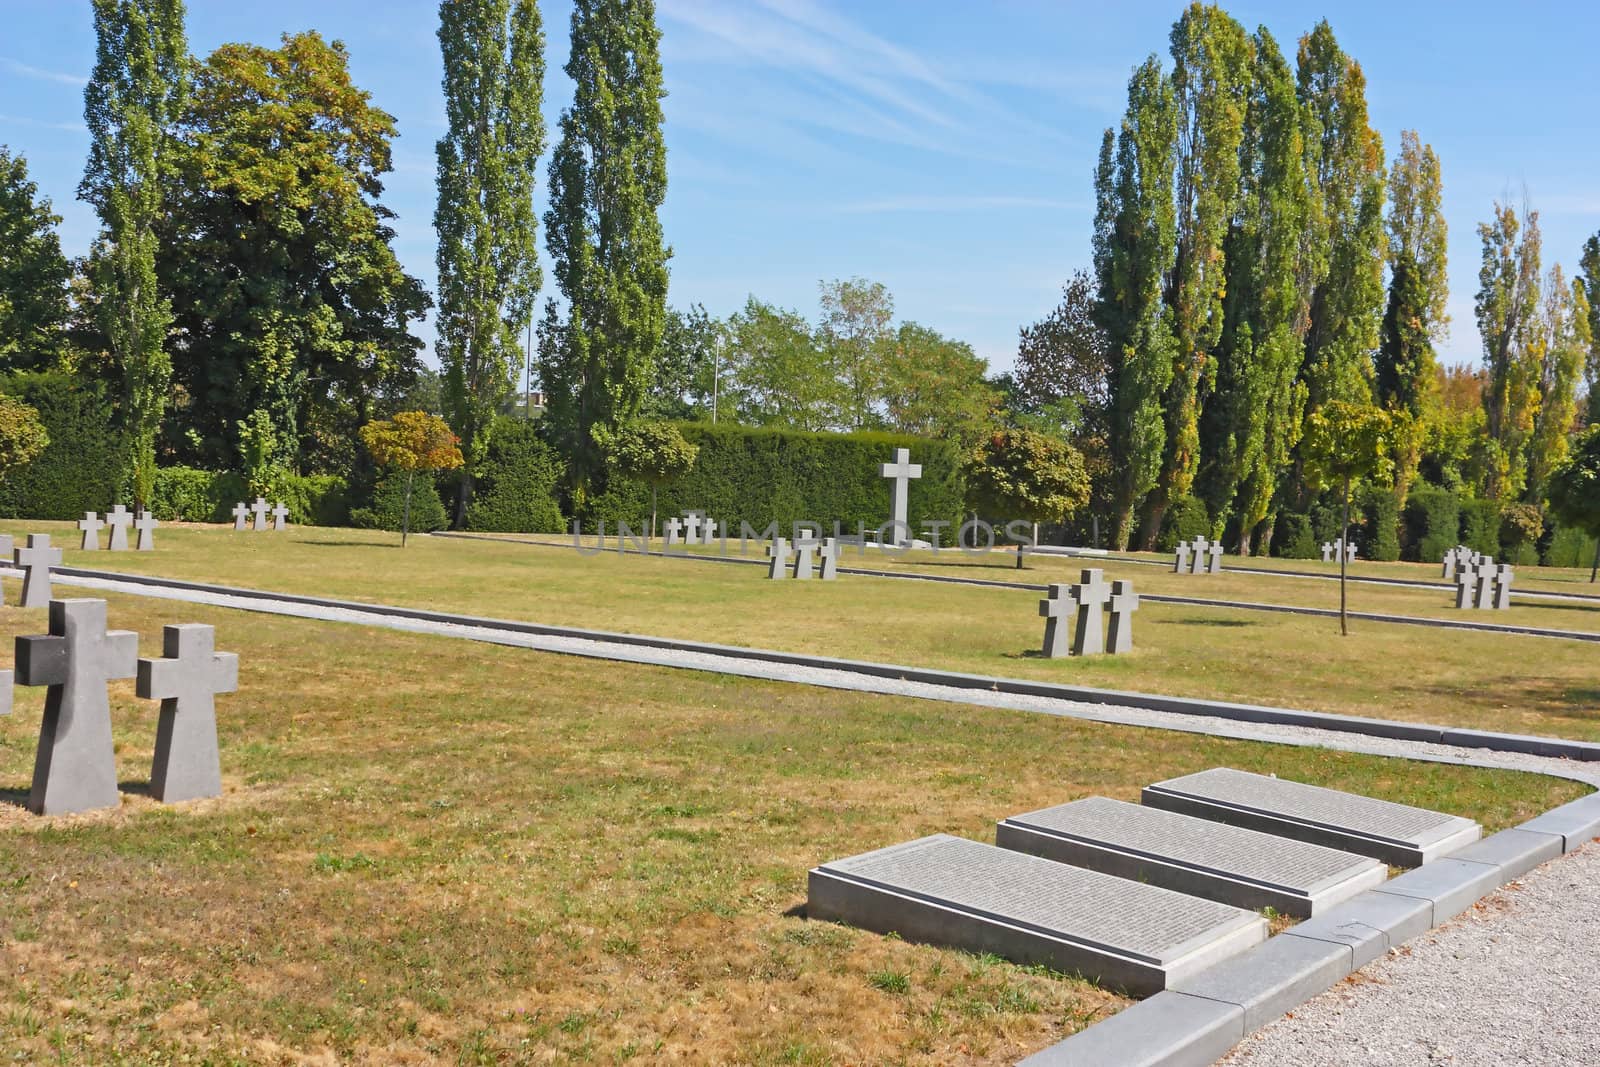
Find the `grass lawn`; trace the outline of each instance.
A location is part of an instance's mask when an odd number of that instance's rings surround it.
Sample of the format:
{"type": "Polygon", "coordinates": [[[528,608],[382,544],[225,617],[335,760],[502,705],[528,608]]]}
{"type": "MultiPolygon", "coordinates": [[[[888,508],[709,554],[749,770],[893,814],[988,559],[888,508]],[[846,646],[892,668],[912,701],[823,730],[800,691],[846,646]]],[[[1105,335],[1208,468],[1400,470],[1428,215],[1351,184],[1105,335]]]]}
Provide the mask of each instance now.
{"type": "MultiPolygon", "coordinates": [[[[66,553],[69,564],[459,612],[1110,687],[1584,739],[1600,739],[1600,649],[1582,642],[1360,622],[1342,639],[1334,619],[1148,603],[1136,615],[1134,654],[1078,660],[1039,660],[1042,626],[1036,608],[1038,593],[848,576],[835,583],[767,582],[757,568],[608,553],[600,557],[514,543],[421,537],[402,550],[395,535],[339,529],[298,528],[283,534],[238,534],[210,526],[162,530],[155,553],[66,553]]],[[[1223,574],[1182,579],[1150,567],[1107,564],[1108,577],[1131,577],[1142,590],[1175,589],[1293,603],[1295,598],[1336,605],[1335,584],[1223,574]]],[[[1403,600],[1412,615],[1443,608],[1444,590],[1393,590],[1352,586],[1352,606],[1391,608],[1403,600]]],[[[1573,626],[1582,618],[1591,628],[1599,611],[1528,606],[1508,613],[1473,613],[1508,621],[1521,613],[1573,626]]],[[[1071,577],[1083,564],[1041,560],[1031,581],[1071,577]]],[[[1016,574],[1002,565],[958,573],[1016,574]]]]}
{"type": "MultiPolygon", "coordinates": [[[[113,595],[111,626],[139,631],[145,655],[159,654],[161,623],[213,622],[220,648],[241,653],[241,692],[218,699],[226,796],[169,809],[145,796],[157,709],[121,681],[111,687],[124,804],[116,811],[43,821],[24,812],[43,690],[18,688],[15,713],[0,725],[0,958],[0,1051],[17,1063],[621,1062],[1000,1064],[1054,1041],[1123,1005],[1121,999],[1076,980],[803,919],[805,871],[818,862],[940,830],[990,840],[996,818],[1096,792],[1133,801],[1145,783],[1221,763],[1471,815],[1494,831],[1584,792],[1554,779],[1257,744],[555,656],[466,642],[113,595]]],[[[564,572],[600,583],[605,572],[544,551],[423,540],[403,555],[347,532],[248,538],[175,530],[146,562],[166,573],[217,566],[212,578],[406,598],[410,586],[478,608],[570,602],[564,572]]],[[[671,614],[716,630],[753,607],[679,600],[671,614]]],[[[687,564],[657,564],[634,574],[661,614],[687,564]]],[[[11,634],[40,632],[45,612],[2,608],[11,634]]],[[[832,607],[808,616],[826,632],[832,607]]],[[[760,598],[767,585],[735,576],[760,598]]]]}

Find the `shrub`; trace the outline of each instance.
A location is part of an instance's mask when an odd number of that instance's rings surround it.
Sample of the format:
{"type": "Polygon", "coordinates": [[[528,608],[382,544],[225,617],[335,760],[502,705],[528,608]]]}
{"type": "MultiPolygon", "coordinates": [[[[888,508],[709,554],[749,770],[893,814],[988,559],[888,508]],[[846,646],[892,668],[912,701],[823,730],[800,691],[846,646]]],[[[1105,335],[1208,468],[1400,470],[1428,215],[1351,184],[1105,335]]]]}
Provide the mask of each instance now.
{"type": "MultiPolygon", "coordinates": [[[[168,467],[156,471],[151,508],[160,521],[232,522],[232,508],[241,501],[248,502],[253,498],[244,476],[231,472],[213,472],[185,467],[168,467]]],[[[349,492],[345,478],[324,474],[304,476],[279,475],[275,489],[265,495],[272,501],[281,500],[288,509],[290,522],[299,525],[339,526],[349,524],[349,492]]]]}
{"type": "Polygon", "coordinates": [[[1543,532],[1543,514],[1535,504],[1509,504],[1501,511],[1500,538],[1500,557],[1505,561],[1517,566],[1532,566],[1538,564],[1539,558],[1537,543],[1543,532]]]}
{"type": "Polygon", "coordinates": [[[177,466],[157,469],[154,478],[150,508],[159,521],[220,522],[235,501],[244,499],[242,479],[237,480],[239,492],[234,501],[224,501],[225,492],[220,483],[225,475],[190,467],[177,466]]]}
{"type": "Polygon", "coordinates": [[[1281,558],[1298,559],[1320,559],[1319,542],[1315,535],[1310,516],[1288,511],[1279,513],[1274,531],[1272,544],[1273,554],[1281,558]]]}
{"type": "Polygon", "coordinates": [[[0,487],[0,514],[15,517],[58,520],[75,519],[90,510],[103,510],[120,497],[126,470],[124,444],[113,426],[113,412],[102,385],[61,371],[21,372],[0,378],[0,391],[36,409],[50,441],[29,464],[8,473],[0,487]]]}
{"type": "MultiPolygon", "coordinates": [[[[352,509],[349,517],[350,525],[361,528],[401,531],[404,517],[406,490],[406,471],[394,471],[381,476],[375,485],[370,503],[364,507],[352,509]]],[[[414,479],[410,516],[410,531],[427,532],[445,528],[448,524],[447,515],[433,479],[424,473],[414,479]]]]}
{"type": "Polygon", "coordinates": [[[1553,527],[1543,553],[1542,561],[1545,566],[1590,568],[1595,557],[1596,541],[1582,530],[1574,527],[1558,525],[1553,527]]]}
{"type": "Polygon", "coordinates": [[[1497,557],[1500,552],[1500,523],[1499,504],[1494,500],[1468,499],[1460,502],[1461,524],[1459,542],[1476,552],[1497,557]]]}
{"type": "Polygon", "coordinates": [[[1212,523],[1207,506],[1199,498],[1192,496],[1182,496],[1171,502],[1164,514],[1160,533],[1157,540],[1157,551],[1173,551],[1179,543],[1189,541],[1198,536],[1211,537],[1212,523]]]}
{"type": "MultiPolygon", "coordinates": [[[[296,524],[325,526],[343,526],[351,524],[350,491],[347,480],[342,476],[330,474],[303,475],[290,475],[280,479],[278,496],[288,508],[290,521],[296,524]]],[[[236,500],[227,500],[225,511],[230,511],[236,500]]],[[[238,478],[234,474],[223,478],[238,478]]]]}
{"type": "Polygon", "coordinates": [[[533,533],[560,533],[566,528],[555,494],[562,469],[558,457],[537,435],[536,423],[504,416],[496,421],[484,461],[475,473],[473,492],[467,511],[465,526],[468,530],[533,533]]]}
{"type": "Polygon", "coordinates": [[[1362,490],[1360,498],[1360,510],[1363,520],[1362,529],[1352,535],[1363,558],[1379,561],[1392,561],[1400,558],[1398,507],[1392,489],[1382,485],[1369,485],[1362,490]]]}
{"type": "Polygon", "coordinates": [[[1423,483],[1412,489],[1407,499],[1403,516],[1403,543],[1404,559],[1433,563],[1441,562],[1445,553],[1460,543],[1461,521],[1461,502],[1453,492],[1423,483]]]}

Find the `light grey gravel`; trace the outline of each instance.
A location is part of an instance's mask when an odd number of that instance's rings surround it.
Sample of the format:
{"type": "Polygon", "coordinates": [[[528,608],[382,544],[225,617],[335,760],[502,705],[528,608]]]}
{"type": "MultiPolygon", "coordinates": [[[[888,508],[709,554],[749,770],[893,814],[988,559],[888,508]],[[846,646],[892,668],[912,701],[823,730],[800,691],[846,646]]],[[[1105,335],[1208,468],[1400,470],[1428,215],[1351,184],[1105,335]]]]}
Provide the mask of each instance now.
{"type": "Polygon", "coordinates": [[[1251,1036],[1220,1062],[1231,1067],[1295,1064],[1300,1067],[1450,1065],[1454,1067],[1550,1067],[1600,1064],[1600,976],[1600,845],[1592,844],[1544,865],[1486,898],[1464,915],[1408,943],[1251,1036]]]}

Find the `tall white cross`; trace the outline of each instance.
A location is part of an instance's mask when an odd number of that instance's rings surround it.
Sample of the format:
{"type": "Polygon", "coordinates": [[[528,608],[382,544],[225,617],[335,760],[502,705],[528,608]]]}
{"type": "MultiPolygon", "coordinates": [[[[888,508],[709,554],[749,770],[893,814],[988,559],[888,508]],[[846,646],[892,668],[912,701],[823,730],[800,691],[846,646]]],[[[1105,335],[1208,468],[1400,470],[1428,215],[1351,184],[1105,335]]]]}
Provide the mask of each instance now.
{"type": "Polygon", "coordinates": [[[80,549],[84,551],[94,551],[99,549],[98,537],[99,531],[105,526],[94,511],[85,512],[85,517],[77,522],[77,527],[82,533],[80,549]]]}
{"type": "Polygon", "coordinates": [[[106,524],[111,530],[108,549],[112,551],[126,551],[128,548],[127,531],[134,518],[123,505],[117,503],[106,515],[106,524]]]}
{"type": "Polygon", "coordinates": [[[201,624],[165,625],[163,632],[163,659],[138,659],[136,689],[138,697],[162,701],[150,782],[152,796],[166,803],[221,794],[221,785],[214,698],[215,694],[234,692],[238,686],[238,655],[214,652],[214,627],[201,624]]]}
{"type": "Polygon", "coordinates": [[[252,526],[254,531],[265,531],[267,527],[268,506],[264,498],[258,497],[250,507],[253,514],[253,522],[252,526]]]}
{"type": "Polygon", "coordinates": [[[910,530],[907,518],[908,510],[909,480],[922,478],[922,465],[910,463],[909,448],[897,448],[894,462],[880,464],[880,476],[892,480],[891,491],[891,516],[894,523],[894,542],[897,547],[910,542],[910,530]]]}
{"type": "Polygon", "coordinates": [[[27,608],[40,608],[49,606],[51,587],[50,569],[61,564],[63,557],[62,549],[51,547],[49,535],[37,535],[29,534],[26,548],[13,550],[15,565],[25,571],[22,594],[19,606],[27,608]]]}

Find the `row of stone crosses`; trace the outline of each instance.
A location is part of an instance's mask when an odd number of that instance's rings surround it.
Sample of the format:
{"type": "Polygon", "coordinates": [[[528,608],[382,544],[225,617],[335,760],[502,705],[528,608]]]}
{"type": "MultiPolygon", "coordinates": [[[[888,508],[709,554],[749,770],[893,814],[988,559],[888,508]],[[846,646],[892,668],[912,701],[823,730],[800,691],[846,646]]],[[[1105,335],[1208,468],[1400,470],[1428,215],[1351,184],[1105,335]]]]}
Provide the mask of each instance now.
{"type": "Polygon", "coordinates": [[[1514,573],[1510,564],[1497,564],[1492,556],[1479,553],[1464,545],[1459,545],[1444,554],[1442,576],[1456,583],[1456,608],[1461,609],[1509,609],[1514,573]]]}
{"type": "Polygon", "coordinates": [[[1079,584],[1050,584],[1045,598],[1039,602],[1039,614],[1046,619],[1042,653],[1044,658],[1060,658],[1070,654],[1074,656],[1128,653],[1133,649],[1132,616],[1139,606],[1139,598],[1131,581],[1116,580],[1107,585],[1102,568],[1082,569],[1079,584]],[[1105,624],[1102,609],[1109,618],[1109,625],[1105,624]]]}
{"type": "MultiPolygon", "coordinates": [[[[96,512],[90,511],[76,525],[82,535],[80,550],[92,551],[100,549],[99,535],[102,529],[110,529],[109,540],[106,548],[110,551],[125,551],[129,549],[128,532],[130,526],[137,532],[136,550],[149,551],[154,549],[153,533],[161,525],[147,509],[131,514],[124,505],[117,504],[101,518],[96,512]]],[[[247,520],[254,516],[252,528],[257,531],[266,531],[269,504],[259,496],[252,506],[239,502],[233,510],[235,531],[247,529],[247,520]]],[[[288,529],[288,508],[280,501],[270,507],[273,531],[288,529]]]]}
{"type": "Polygon", "coordinates": [[[214,695],[237,691],[238,663],[236,654],[214,652],[214,627],[201,624],[166,625],[163,630],[163,657],[138,658],[138,635],[130,631],[107,631],[107,602],[99,599],[50,599],[48,634],[15,638],[15,670],[0,670],[0,715],[12,712],[13,684],[46,687],[46,698],[28,807],[38,815],[56,815],[118,806],[119,799],[107,684],[110,680],[134,678],[138,697],[161,702],[150,782],[151,795],[165,803],[218,795],[222,792],[215,718],[214,695]]]}

